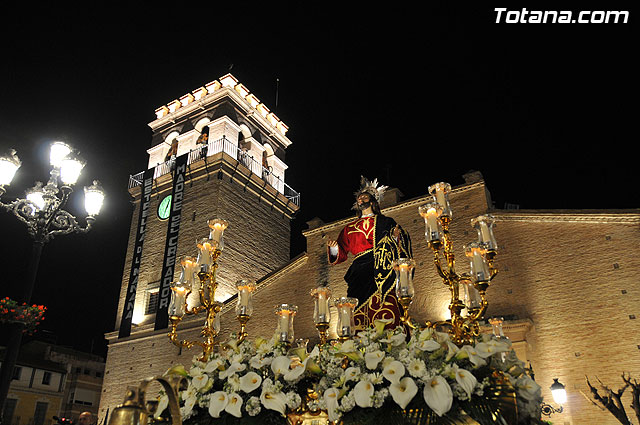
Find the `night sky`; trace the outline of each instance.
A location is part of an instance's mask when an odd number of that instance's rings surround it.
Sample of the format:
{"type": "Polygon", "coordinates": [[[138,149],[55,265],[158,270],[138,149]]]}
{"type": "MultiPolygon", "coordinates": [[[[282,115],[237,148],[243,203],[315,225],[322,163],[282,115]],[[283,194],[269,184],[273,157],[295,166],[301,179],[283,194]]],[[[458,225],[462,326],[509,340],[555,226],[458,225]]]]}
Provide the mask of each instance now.
{"type": "MultiPolygon", "coordinates": [[[[637,36],[633,9],[628,24],[495,24],[497,3],[469,6],[425,2],[419,11],[403,5],[360,8],[317,1],[313,5],[254,8],[240,3],[208,3],[186,7],[162,6],[146,11],[31,6],[4,16],[0,32],[0,153],[14,147],[24,164],[2,200],[7,202],[19,196],[37,180],[48,180],[47,142],[61,138],[80,150],[87,164],[68,209],[84,224],[82,187],[99,178],[107,192],[107,202],[92,232],[56,238],[45,246],[32,302],[48,306],[47,318],[41,328],[55,334],[58,343],[101,354],[107,352],[103,334],[113,329],[132,209],[127,187],[128,176],[146,168],[154,109],[230,72],[289,126],[286,182],[302,194],[302,208],[292,223],[292,257],[303,251],[305,222],[317,216],[328,222],[348,216],[360,175],[378,179],[401,190],[407,200],[425,194],[429,185],[440,180],[462,185],[464,173],[473,169],[482,172],[497,208],[514,203],[522,209],[638,209],[637,155],[629,149],[639,141],[631,119],[637,120],[637,36]]],[[[23,225],[3,211],[0,215],[0,253],[4,266],[0,296],[13,295],[23,280],[31,243],[23,225]]],[[[525,6],[546,9],[628,10],[628,4],[601,1],[594,5],[578,2],[573,6],[525,6]]],[[[520,10],[522,6],[507,2],[510,10],[520,10]]]]}

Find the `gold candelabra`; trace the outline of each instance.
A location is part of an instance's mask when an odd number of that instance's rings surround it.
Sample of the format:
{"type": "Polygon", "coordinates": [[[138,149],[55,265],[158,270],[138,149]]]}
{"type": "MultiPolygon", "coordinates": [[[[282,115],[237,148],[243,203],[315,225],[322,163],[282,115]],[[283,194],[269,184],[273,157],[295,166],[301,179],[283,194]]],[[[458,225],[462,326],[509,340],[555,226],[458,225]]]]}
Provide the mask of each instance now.
{"type": "MultiPolygon", "coordinates": [[[[223,234],[228,225],[227,221],[220,219],[208,220],[210,231],[210,236],[197,242],[198,252],[197,258],[186,256],[181,259],[182,271],[178,280],[172,283],[172,295],[169,307],[170,331],[168,335],[170,341],[176,346],[189,349],[196,345],[201,347],[203,351],[200,361],[207,361],[211,355],[219,345],[218,336],[220,329],[220,312],[224,304],[214,299],[218,285],[216,275],[218,267],[218,259],[222,253],[223,247],[223,234]],[[200,334],[202,340],[179,340],[178,335],[178,327],[185,316],[195,316],[205,312],[205,321],[200,334]],[[197,285],[197,296],[192,297],[192,292],[197,285]]],[[[252,293],[255,289],[255,284],[241,279],[236,285],[238,292],[238,304],[236,308],[236,315],[240,325],[238,336],[240,342],[247,337],[246,326],[252,314],[252,293]]]]}
{"type": "Polygon", "coordinates": [[[427,326],[433,328],[446,327],[454,343],[460,345],[471,343],[480,333],[479,321],[483,319],[488,306],[486,292],[497,271],[494,262],[497,251],[497,245],[493,233],[494,218],[489,215],[484,215],[471,220],[471,224],[478,232],[478,241],[467,245],[464,252],[470,261],[470,273],[457,273],[450,231],[452,215],[448,197],[451,187],[446,183],[437,183],[428,188],[433,197],[433,201],[419,207],[419,212],[425,221],[425,236],[428,245],[433,251],[436,270],[451,293],[451,299],[448,307],[451,315],[450,319],[433,323],[427,321],[427,326]]]}

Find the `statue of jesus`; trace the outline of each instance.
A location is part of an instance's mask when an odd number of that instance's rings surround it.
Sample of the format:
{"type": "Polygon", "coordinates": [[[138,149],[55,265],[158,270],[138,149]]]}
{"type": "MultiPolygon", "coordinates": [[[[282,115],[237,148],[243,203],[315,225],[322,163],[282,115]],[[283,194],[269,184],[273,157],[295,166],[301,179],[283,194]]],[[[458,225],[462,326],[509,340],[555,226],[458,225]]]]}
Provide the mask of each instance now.
{"type": "Polygon", "coordinates": [[[376,319],[384,319],[392,321],[385,327],[392,328],[399,326],[402,311],[394,292],[395,274],[392,263],[397,258],[412,258],[410,236],[393,219],[382,214],[380,208],[380,202],[388,186],[378,186],[377,179],[370,181],[361,176],[361,188],[355,193],[356,201],[353,207],[357,213],[357,218],[345,226],[336,240],[327,240],[328,262],[333,265],[344,262],[350,253],[355,257],[344,278],[348,285],[347,296],[357,298],[359,302],[354,314],[356,329],[360,330],[369,327],[376,319]]]}

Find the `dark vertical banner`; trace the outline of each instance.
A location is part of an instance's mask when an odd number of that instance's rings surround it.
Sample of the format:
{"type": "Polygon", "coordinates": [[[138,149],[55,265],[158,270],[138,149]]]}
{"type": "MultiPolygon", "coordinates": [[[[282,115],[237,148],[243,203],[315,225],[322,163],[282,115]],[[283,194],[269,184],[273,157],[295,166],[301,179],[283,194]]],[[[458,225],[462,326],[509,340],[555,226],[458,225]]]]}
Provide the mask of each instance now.
{"type": "Polygon", "coordinates": [[[170,215],[168,221],[168,225],[162,269],[155,323],[155,330],[167,329],[169,323],[168,318],[168,308],[171,297],[171,291],[170,287],[174,274],[177,255],[178,240],[181,217],[182,203],[184,191],[188,153],[176,158],[173,180],[173,185],[170,215]]]}
{"type": "Polygon", "coordinates": [[[143,245],[145,236],[147,222],[149,215],[149,211],[153,181],[153,177],[155,168],[151,168],[144,172],[141,192],[139,217],[135,240],[129,281],[125,298],[119,332],[119,339],[130,335],[131,328],[134,311],[136,294],[141,262],[143,245]]]}

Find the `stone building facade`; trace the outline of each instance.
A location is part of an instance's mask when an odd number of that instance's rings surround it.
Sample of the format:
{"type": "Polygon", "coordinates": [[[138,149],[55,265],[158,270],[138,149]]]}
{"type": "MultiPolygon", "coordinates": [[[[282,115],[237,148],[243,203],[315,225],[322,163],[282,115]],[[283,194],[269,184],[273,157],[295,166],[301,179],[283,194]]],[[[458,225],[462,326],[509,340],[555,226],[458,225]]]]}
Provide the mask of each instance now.
{"type": "MultiPolygon", "coordinates": [[[[619,386],[621,372],[630,372],[640,378],[640,323],[635,319],[640,313],[640,292],[634,274],[640,267],[640,210],[610,211],[533,211],[492,209],[489,192],[479,172],[465,175],[465,184],[453,188],[450,199],[454,215],[451,229],[459,271],[467,268],[463,245],[477,238],[470,219],[489,212],[496,218],[495,234],[499,244],[497,264],[500,271],[489,289],[489,316],[505,317],[505,330],[521,359],[530,362],[547,403],[553,404],[549,388],[555,377],[565,384],[569,398],[562,413],[552,416],[554,424],[615,424],[615,419],[586,400],[585,376],[597,378],[613,387],[619,386]]],[[[330,223],[312,219],[306,232],[306,252],[289,260],[289,219],[299,206],[291,189],[269,183],[265,174],[244,165],[237,155],[223,150],[192,165],[191,181],[186,184],[178,252],[193,253],[196,237],[206,236],[206,220],[220,215],[231,223],[225,234],[225,249],[220,259],[220,301],[226,300],[222,313],[222,337],[240,329],[234,313],[233,283],[240,277],[257,281],[254,313],[248,324],[249,336],[270,336],[275,330],[274,304],[291,303],[300,307],[295,322],[296,337],[309,338],[312,344],[319,339],[312,320],[313,302],[309,292],[319,284],[328,282],[335,297],[347,295],[343,277],[350,262],[330,267],[326,260],[326,240],[334,237],[352,217],[330,223]]],[[[197,351],[181,350],[168,342],[166,329],[153,330],[153,314],[142,315],[128,336],[119,338],[117,331],[107,334],[109,347],[99,416],[121,403],[126,385],[136,385],[145,377],[161,374],[174,364],[189,364],[197,351]]],[[[433,256],[424,240],[424,223],[417,208],[431,199],[429,195],[399,202],[393,190],[383,206],[383,213],[394,218],[411,235],[416,263],[416,295],[409,314],[418,321],[447,319],[450,294],[434,270],[433,256]]],[[[148,220],[136,298],[136,309],[143,311],[160,273],[167,223],[154,217],[148,220]]],[[[242,122],[258,114],[243,112],[234,94],[248,92],[233,85],[225,89],[221,83],[220,94],[228,100],[225,125],[236,128],[240,122],[264,128],[253,132],[254,152],[264,152],[264,145],[276,146],[281,171],[288,139],[270,140],[277,128],[265,131],[267,123],[242,122]]],[[[118,320],[125,304],[140,201],[139,185],[130,189],[136,204],[122,286],[118,320]]],[[[150,211],[157,206],[170,186],[171,175],[165,174],[155,179],[150,211]]],[[[185,321],[180,338],[197,338],[202,319],[185,321]]],[[[178,123],[177,109],[165,116],[162,108],[152,127],[167,117],[178,123]]],[[[238,146],[237,134],[226,136],[238,146]]],[[[177,130],[167,124],[164,135],[177,130]]],[[[198,120],[187,114],[191,122],[198,120]]]]}

